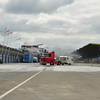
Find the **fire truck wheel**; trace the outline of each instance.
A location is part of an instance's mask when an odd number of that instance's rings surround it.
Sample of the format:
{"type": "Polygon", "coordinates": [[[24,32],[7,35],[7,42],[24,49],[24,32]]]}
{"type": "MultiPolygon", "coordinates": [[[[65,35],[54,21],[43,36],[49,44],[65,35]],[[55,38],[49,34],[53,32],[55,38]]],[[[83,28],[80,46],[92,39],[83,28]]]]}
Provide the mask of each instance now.
{"type": "Polygon", "coordinates": [[[54,65],[52,60],[50,63],[50,65],[54,65]]]}
{"type": "Polygon", "coordinates": [[[61,64],[60,60],[57,65],[60,65],[61,64]]]}

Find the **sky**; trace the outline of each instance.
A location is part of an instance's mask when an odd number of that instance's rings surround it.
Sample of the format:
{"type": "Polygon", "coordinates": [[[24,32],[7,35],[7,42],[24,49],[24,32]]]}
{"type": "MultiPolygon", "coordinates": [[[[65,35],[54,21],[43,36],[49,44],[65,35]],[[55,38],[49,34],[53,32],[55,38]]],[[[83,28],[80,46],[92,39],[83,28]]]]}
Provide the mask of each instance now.
{"type": "Polygon", "coordinates": [[[0,31],[0,44],[4,44],[10,46],[14,48],[18,48],[26,42],[31,45],[36,44],[44,44],[44,45],[40,47],[48,48],[47,47],[51,50],[61,50],[68,51],[72,52],[90,43],[100,43],[100,16],[100,0],[51,0],[0,0],[0,30],[2,30],[6,28],[12,32],[14,33],[12,34],[6,34],[2,31],[1,33],[0,31]],[[21,38],[21,40],[15,40],[19,38],[21,38]]]}

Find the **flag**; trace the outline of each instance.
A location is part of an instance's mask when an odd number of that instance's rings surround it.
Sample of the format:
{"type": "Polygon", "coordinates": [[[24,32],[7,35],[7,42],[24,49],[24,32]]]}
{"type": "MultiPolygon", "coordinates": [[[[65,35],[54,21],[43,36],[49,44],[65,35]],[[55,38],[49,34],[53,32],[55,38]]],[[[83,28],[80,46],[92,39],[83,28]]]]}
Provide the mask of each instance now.
{"type": "Polygon", "coordinates": [[[8,34],[12,34],[14,32],[9,32],[11,33],[6,33],[8,34]]]}
{"type": "Polygon", "coordinates": [[[11,31],[9,30],[5,31],[4,32],[4,33],[9,32],[11,31]]]}
{"type": "Polygon", "coordinates": [[[8,28],[6,28],[1,31],[1,32],[7,29],[8,28]]]}
{"type": "Polygon", "coordinates": [[[39,52],[39,50],[35,48],[36,51],[39,52]]]}
{"type": "Polygon", "coordinates": [[[15,39],[17,40],[21,40],[21,38],[17,38],[19,39],[15,39]]]}
{"type": "Polygon", "coordinates": [[[38,52],[39,52],[39,50],[33,47],[30,47],[33,49],[38,52]]]}
{"type": "Polygon", "coordinates": [[[24,45],[28,43],[26,42],[25,42],[24,45]]]}

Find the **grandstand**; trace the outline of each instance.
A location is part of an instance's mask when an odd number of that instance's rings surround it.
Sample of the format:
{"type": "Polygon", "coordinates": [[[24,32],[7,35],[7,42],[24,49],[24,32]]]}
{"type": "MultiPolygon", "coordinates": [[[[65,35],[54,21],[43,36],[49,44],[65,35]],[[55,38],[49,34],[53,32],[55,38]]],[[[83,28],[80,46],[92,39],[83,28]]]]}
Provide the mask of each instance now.
{"type": "Polygon", "coordinates": [[[73,52],[72,53],[72,54],[76,54],[82,56],[81,58],[77,59],[77,61],[82,61],[88,63],[86,62],[93,63],[100,63],[100,44],[93,43],[89,43],[89,44],[73,52]]]}

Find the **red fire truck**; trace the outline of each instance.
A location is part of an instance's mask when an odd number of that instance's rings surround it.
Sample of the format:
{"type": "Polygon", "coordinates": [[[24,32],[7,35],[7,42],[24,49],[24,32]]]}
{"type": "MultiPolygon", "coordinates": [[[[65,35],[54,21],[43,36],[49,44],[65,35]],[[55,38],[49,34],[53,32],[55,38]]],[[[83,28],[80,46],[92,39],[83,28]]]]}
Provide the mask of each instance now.
{"type": "Polygon", "coordinates": [[[50,52],[46,52],[42,53],[40,64],[45,64],[50,63],[50,65],[54,65],[55,64],[60,65],[62,63],[60,61],[56,61],[55,56],[55,52],[53,51],[48,51],[50,52]]]}

